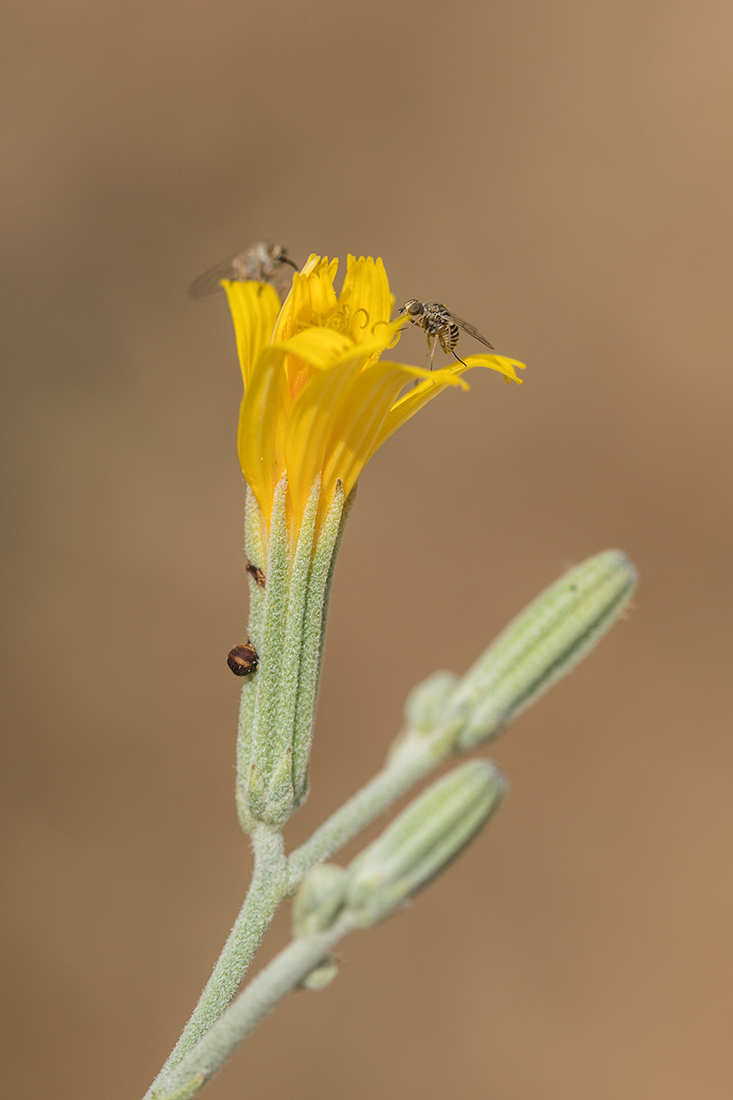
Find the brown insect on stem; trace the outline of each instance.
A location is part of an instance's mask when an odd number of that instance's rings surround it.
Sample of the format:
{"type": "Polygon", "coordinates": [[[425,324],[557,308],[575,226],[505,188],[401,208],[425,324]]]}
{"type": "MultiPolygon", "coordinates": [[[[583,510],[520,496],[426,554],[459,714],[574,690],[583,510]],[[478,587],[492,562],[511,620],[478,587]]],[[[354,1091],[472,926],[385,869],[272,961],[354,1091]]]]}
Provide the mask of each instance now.
{"type": "Polygon", "coordinates": [[[227,657],[227,663],[232,672],[236,675],[241,677],[246,676],[256,671],[258,664],[258,655],[254,646],[250,641],[234,646],[229,653],[227,657]]]}
{"type": "Polygon", "coordinates": [[[247,571],[262,589],[264,589],[266,584],[265,576],[261,569],[251,563],[249,563],[246,568],[247,571]]]}

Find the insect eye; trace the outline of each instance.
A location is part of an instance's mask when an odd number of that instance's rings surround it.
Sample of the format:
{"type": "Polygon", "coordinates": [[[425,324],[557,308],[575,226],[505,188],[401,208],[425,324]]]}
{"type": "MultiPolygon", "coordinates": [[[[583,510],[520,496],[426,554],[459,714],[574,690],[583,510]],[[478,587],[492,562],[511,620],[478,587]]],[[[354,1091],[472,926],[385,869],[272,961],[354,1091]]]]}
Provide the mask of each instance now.
{"type": "Polygon", "coordinates": [[[405,308],[409,314],[414,316],[418,315],[423,312],[423,307],[422,303],[418,300],[412,300],[408,302],[405,308]]]}

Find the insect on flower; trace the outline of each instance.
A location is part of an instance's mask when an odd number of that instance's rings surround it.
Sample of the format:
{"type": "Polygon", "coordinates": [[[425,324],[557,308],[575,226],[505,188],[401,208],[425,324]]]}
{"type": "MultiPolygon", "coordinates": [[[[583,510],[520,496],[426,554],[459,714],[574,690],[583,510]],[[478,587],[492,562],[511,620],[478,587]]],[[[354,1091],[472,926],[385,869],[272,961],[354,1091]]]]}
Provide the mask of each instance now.
{"type": "Polygon", "coordinates": [[[227,656],[227,663],[232,672],[236,675],[242,677],[250,674],[257,670],[259,658],[256,650],[253,644],[249,642],[234,646],[227,656]]]}
{"type": "Polygon", "coordinates": [[[289,277],[286,269],[288,265],[297,271],[298,267],[293,260],[289,258],[285,247],[278,243],[268,241],[256,243],[247,249],[221,262],[208,270],[193,281],[188,290],[189,296],[196,299],[210,296],[221,289],[221,280],[230,280],[238,282],[255,281],[272,285],[280,295],[288,289],[287,285],[289,277]]]}
{"type": "Polygon", "coordinates": [[[345,277],[340,293],[334,286],[339,261],[312,255],[300,272],[294,272],[291,291],[283,305],[272,286],[251,281],[223,280],[232,315],[244,389],[238,428],[238,449],[242,472],[259,509],[261,542],[254,559],[262,565],[277,501],[284,492],[289,537],[293,551],[300,539],[309,503],[317,491],[317,509],[310,537],[316,544],[338,491],[346,500],[371,457],[396,430],[447,387],[468,388],[461,375],[478,367],[501,373],[509,381],[522,384],[517,372],[524,364],[484,350],[446,368],[432,371],[387,358],[405,318],[389,321],[395,305],[382,259],[348,256],[345,277]]]}
{"type": "Polygon", "coordinates": [[[443,304],[434,300],[429,300],[424,303],[416,299],[411,299],[398,312],[405,315],[411,326],[421,327],[426,334],[430,350],[431,370],[435,348],[438,342],[445,354],[452,353],[459,362],[463,362],[454,350],[462,330],[488,348],[494,350],[489,341],[472,325],[456,315],[443,304]]]}
{"type": "Polygon", "coordinates": [[[257,566],[251,563],[250,563],[245,567],[247,572],[256,582],[260,588],[264,589],[266,586],[265,576],[262,570],[257,566]]]}

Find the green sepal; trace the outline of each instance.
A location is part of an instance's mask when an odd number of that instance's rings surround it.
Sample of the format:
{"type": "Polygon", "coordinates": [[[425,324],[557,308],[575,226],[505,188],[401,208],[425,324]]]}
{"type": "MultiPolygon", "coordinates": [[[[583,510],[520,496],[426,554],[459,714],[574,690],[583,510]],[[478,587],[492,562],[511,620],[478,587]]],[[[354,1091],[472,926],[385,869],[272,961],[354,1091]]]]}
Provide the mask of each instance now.
{"type": "Polygon", "coordinates": [[[302,803],[307,793],[308,768],[316,703],[322,663],[328,600],[333,571],[346,517],[342,482],[338,481],[315,548],[308,578],[307,595],[301,635],[299,676],[293,732],[293,782],[296,807],[302,803]]]}
{"type": "Polygon", "coordinates": [[[238,813],[243,826],[249,833],[254,821],[281,826],[306,796],[307,770],[323,648],[328,594],[346,512],[342,484],[338,482],[314,547],[314,533],[320,505],[320,480],[314,484],[299,526],[297,546],[292,547],[288,527],[287,482],[284,477],[276,488],[266,547],[263,540],[264,519],[252,492],[248,491],[245,525],[247,549],[251,564],[260,572],[265,586],[258,584],[256,575],[250,578],[250,638],[258,654],[258,666],[242,689],[237,757],[238,771],[238,813]]]}
{"type": "Polygon", "coordinates": [[[250,779],[248,793],[248,816],[257,821],[273,826],[281,826],[287,821],[292,812],[294,804],[292,782],[292,750],[289,745],[264,778],[253,760],[250,769],[250,779]]]}
{"type": "Polygon", "coordinates": [[[253,640],[259,659],[256,681],[256,695],[250,736],[251,754],[250,779],[249,807],[252,814],[261,821],[272,824],[288,819],[289,809],[283,818],[284,788],[282,770],[283,757],[291,747],[288,731],[279,726],[278,715],[282,686],[282,670],[284,659],[284,639],[288,602],[289,560],[286,506],[287,480],[283,476],[275,491],[270,528],[260,639],[256,637],[257,624],[251,624],[255,629],[253,640]]]}
{"type": "MultiPolygon", "coordinates": [[[[248,772],[251,762],[251,734],[253,728],[259,676],[259,669],[247,676],[243,684],[240,699],[237,746],[237,771],[240,776],[248,772]]],[[[247,486],[245,509],[245,544],[250,563],[261,570],[266,582],[267,550],[263,538],[265,527],[264,518],[254,493],[247,486]]],[[[259,656],[263,646],[265,602],[265,591],[250,574],[249,579],[249,598],[250,604],[248,634],[259,656]]],[[[239,801],[243,797],[238,783],[237,788],[239,801]]]]}

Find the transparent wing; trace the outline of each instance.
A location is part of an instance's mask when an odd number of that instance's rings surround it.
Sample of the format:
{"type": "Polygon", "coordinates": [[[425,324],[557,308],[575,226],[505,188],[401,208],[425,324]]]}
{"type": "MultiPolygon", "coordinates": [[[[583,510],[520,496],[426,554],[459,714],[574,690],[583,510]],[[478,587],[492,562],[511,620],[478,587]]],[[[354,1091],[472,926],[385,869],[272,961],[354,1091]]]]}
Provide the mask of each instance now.
{"type": "Polygon", "coordinates": [[[204,272],[192,282],[188,289],[189,297],[198,298],[206,297],[220,290],[220,279],[235,279],[238,273],[235,262],[243,256],[242,252],[230,257],[204,272]]]}
{"type": "Polygon", "coordinates": [[[450,315],[451,319],[456,325],[470,336],[484,345],[491,350],[495,350],[492,344],[471,324],[456,315],[451,310],[450,315]]]}

